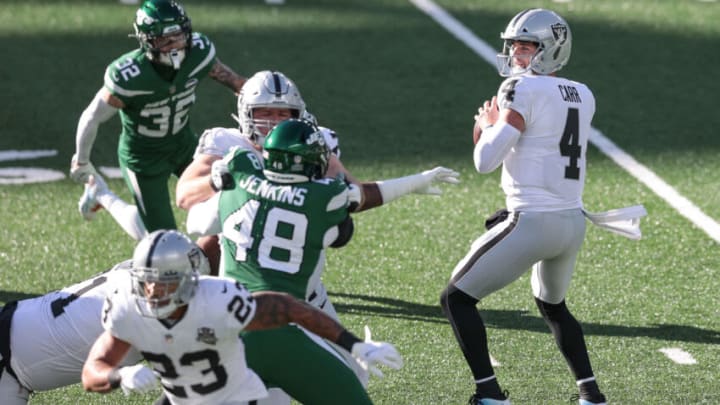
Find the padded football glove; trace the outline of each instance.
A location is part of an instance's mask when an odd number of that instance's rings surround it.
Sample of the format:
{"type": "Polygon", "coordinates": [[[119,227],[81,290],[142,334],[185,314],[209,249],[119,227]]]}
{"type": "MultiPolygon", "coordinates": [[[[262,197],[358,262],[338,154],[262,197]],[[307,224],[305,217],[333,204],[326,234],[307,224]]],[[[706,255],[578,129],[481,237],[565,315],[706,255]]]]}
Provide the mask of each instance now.
{"type": "Polygon", "coordinates": [[[71,179],[80,184],[85,184],[88,180],[90,175],[98,174],[92,163],[90,162],[81,163],[77,162],[77,155],[73,155],[71,162],[70,175],[71,179]]]}
{"type": "Polygon", "coordinates": [[[213,162],[211,168],[211,184],[212,188],[216,191],[224,190],[232,188],[233,184],[233,178],[229,172],[228,165],[225,159],[221,159],[213,162]]]}
{"type": "Polygon", "coordinates": [[[123,391],[126,396],[135,391],[140,393],[144,393],[153,390],[158,384],[158,380],[153,371],[149,368],[141,364],[138,364],[133,366],[123,367],[118,370],[119,374],[121,378],[120,385],[123,391]]]}
{"type": "Polygon", "coordinates": [[[351,353],[364,370],[368,371],[381,379],[385,374],[377,367],[378,363],[397,370],[403,367],[403,361],[401,356],[392,344],[384,342],[376,342],[371,339],[371,333],[369,327],[365,325],[365,341],[353,344],[351,353]]]}

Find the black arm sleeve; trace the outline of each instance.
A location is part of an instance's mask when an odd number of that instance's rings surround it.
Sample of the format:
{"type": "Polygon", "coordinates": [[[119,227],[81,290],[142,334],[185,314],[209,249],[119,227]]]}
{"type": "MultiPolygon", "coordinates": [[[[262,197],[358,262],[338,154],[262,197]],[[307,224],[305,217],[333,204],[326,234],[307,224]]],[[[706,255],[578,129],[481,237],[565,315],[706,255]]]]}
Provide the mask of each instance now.
{"type": "Polygon", "coordinates": [[[348,214],[345,219],[338,226],[339,233],[337,239],[329,246],[335,248],[339,248],[346,245],[350,240],[354,232],[354,224],[352,219],[350,215],[348,214]]]}

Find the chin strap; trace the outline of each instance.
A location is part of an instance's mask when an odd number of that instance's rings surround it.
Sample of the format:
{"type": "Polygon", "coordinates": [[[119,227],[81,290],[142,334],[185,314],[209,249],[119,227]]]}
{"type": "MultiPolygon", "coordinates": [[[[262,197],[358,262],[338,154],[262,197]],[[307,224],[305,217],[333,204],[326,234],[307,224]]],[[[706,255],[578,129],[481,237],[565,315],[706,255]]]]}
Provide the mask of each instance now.
{"type": "Polygon", "coordinates": [[[171,62],[172,66],[175,70],[179,70],[181,66],[181,64],[185,57],[185,49],[181,50],[173,49],[168,55],[171,62]]]}

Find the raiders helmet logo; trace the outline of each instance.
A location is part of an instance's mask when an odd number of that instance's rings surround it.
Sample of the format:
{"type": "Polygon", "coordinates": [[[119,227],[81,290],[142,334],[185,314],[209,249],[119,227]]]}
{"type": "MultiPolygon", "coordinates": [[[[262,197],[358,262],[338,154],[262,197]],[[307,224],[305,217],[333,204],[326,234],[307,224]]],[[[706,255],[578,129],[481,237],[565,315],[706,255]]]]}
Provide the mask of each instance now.
{"type": "Polygon", "coordinates": [[[557,42],[561,45],[565,43],[567,39],[567,34],[568,30],[566,25],[560,23],[556,23],[551,26],[551,29],[554,37],[557,42]]]}

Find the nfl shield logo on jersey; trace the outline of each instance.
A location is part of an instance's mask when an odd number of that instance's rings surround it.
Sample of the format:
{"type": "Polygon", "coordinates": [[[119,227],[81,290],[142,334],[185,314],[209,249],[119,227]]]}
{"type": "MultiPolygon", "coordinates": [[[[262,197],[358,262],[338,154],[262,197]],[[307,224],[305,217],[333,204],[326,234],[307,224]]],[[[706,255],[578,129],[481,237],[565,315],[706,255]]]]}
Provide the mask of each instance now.
{"type": "Polygon", "coordinates": [[[211,328],[206,327],[198,328],[198,335],[196,339],[198,341],[206,343],[206,344],[215,345],[217,341],[217,339],[215,335],[215,331],[211,328]]]}

